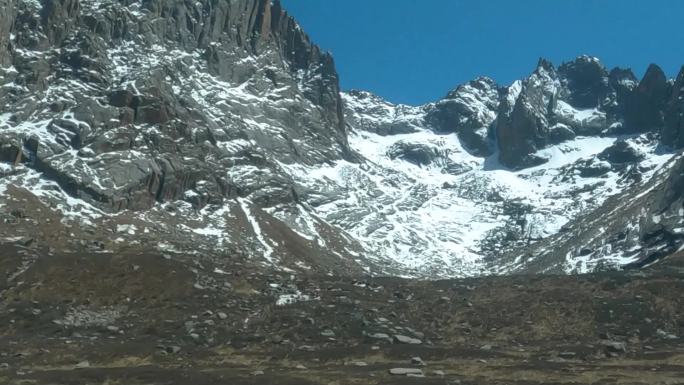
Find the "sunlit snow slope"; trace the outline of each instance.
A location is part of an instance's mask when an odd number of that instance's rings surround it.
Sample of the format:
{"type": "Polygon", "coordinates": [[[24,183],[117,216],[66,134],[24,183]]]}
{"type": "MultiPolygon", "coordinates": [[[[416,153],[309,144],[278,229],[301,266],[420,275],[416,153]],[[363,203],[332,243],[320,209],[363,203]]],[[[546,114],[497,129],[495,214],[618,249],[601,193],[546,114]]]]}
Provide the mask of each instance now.
{"type": "MultiPolygon", "coordinates": [[[[362,113],[352,117],[351,121],[367,123],[366,127],[376,125],[383,119],[389,124],[411,126],[415,132],[383,135],[367,131],[362,127],[351,127],[349,141],[352,148],[360,154],[361,162],[357,164],[342,160],[330,166],[311,168],[296,166],[287,168],[298,181],[312,191],[335,191],[337,195],[311,193],[309,197],[314,212],[334,224],[346,230],[367,247],[369,257],[380,261],[387,258],[416,273],[433,276],[464,276],[487,273],[496,262],[496,256],[506,249],[532,242],[556,233],[570,220],[600,205],[609,196],[640,182],[630,179],[628,173],[611,170],[599,176],[583,176],[575,167],[586,162],[599,164],[606,163],[596,156],[622,139],[644,156],[638,167],[645,170],[640,180],[645,181],[673,155],[656,151],[657,143],[644,135],[595,137],[580,137],[544,149],[535,154],[549,160],[542,165],[517,171],[507,169],[497,162],[497,153],[485,158],[472,155],[463,147],[456,134],[436,134],[425,126],[423,119],[425,107],[393,106],[367,94],[360,97],[344,94],[348,112],[375,110],[370,123],[362,113]]],[[[591,116],[594,111],[576,111],[582,117],[591,116]]]]}

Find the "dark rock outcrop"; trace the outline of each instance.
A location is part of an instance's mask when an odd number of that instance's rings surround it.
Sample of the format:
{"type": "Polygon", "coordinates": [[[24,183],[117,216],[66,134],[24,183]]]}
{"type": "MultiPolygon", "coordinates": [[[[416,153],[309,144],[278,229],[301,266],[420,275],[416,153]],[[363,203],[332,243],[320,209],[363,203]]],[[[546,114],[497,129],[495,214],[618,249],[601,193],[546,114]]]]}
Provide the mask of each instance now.
{"type": "Polygon", "coordinates": [[[677,97],[672,94],[672,87],[662,70],[657,65],[651,65],[641,81],[637,81],[631,70],[616,68],[608,72],[597,59],[586,56],[582,56],[571,62],[562,64],[557,70],[547,61],[541,60],[535,73],[522,82],[522,88],[514,103],[509,100],[503,102],[497,120],[496,133],[500,154],[500,160],[504,165],[515,169],[528,167],[544,162],[533,153],[544,147],[571,139],[577,135],[588,136],[632,134],[663,131],[663,143],[672,143],[678,128],[677,107],[677,97]]]}
{"type": "Polygon", "coordinates": [[[421,166],[426,166],[434,162],[440,155],[438,149],[432,146],[421,144],[402,142],[398,142],[389,149],[387,155],[392,159],[399,159],[421,166]]]}
{"type": "Polygon", "coordinates": [[[613,164],[635,163],[643,159],[644,155],[626,141],[621,140],[618,141],[612,146],[606,149],[598,155],[599,159],[607,161],[613,164]]]}
{"type": "Polygon", "coordinates": [[[500,160],[504,165],[514,169],[528,167],[544,163],[544,159],[534,155],[537,150],[549,144],[549,116],[556,106],[560,83],[555,69],[552,64],[544,59],[540,59],[537,68],[533,74],[522,83],[522,88],[510,112],[504,110],[500,110],[497,122],[497,137],[500,153],[500,160]]]}
{"type": "Polygon", "coordinates": [[[0,7],[3,11],[0,15],[0,67],[10,64],[10,54],[12,45],[11,40],[15,15],[14,8],[15,7],[14,0],[0,0],[0,7]]]}
{"type": "Polygon", "coordinates": [[[76,23],[79,16],[80,8],[80,0],[47,0],[42,2],[42,8],[40,12],[40,16],[43,29],[50,44],[54,46],[59,46],[73,28],[76,23]]]}
{"type": "Polygon", "coordinates": [[[581,56],[575,60],[561,65],[558,69],[558,75],[562,80],[563,90],[560,96],[568,102],[572,106],[579,109],[587,109],[596,107],[602,104],[608,96],[611,90],[610,87],[608,73],[604,66],[597,59],[587,56],[581,56]]]}
{"type": "Polygon", "coordinates": [[[494,152],[493,142],[490,128],[496,118],[496,112],[499,106],[499,92],[496,83],[488,78],[479,78],[475,80],[462,85],[452,91],[443,99],[436,103],[426,116],[427,123],[438,133],[456,133],[466,148],[478,156],[487,156],[494,152]]]}
{"type": "Polygon", "coordinates": [[[624,114],[624,120],[625,124],[623,130],[619,133],[632,133],[654,131],[660,131],[664,124],[664,119],[663,112],[670,90],[666,76],[660,67],[652,63],[648,68],[644,76],[638,85],[625,101],[624,114]]]}
{"type": "Polygon", "coordinates": [[[621,131],[624,124],[624,119],[627,106],[627,101],[639,83],[631,69],[615,68],[610,71],[608,78],[611,90],[608,102],[604,106],[608,116],[608,121],[616,124],[617,131],[621,131]]]}
{"type": "Polygon", "coordinates": [[[672,92],[665,109],[664,122],[664,126],[662,134],[662,140],[664,144],[676,148],[680,148],[684,147],[684,67],[682,67],[672,88],[672,92]]]}

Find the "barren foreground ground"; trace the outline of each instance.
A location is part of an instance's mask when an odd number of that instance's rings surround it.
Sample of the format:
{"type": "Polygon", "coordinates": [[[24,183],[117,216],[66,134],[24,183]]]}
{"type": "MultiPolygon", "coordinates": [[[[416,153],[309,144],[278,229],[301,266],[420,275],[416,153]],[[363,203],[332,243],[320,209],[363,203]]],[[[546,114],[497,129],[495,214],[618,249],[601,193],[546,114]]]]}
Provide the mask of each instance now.
{"type": "Polygon", "coordinates": [[[150,254],[120,255],[107,254],[43,256],[10,246],[0,252],[0,384],[25,384],[190,385],[213,384],[341,384],[684,384],[684,258],[676,255],[657,267],[644,270],[581,276],[521,276],[428,282],[398,279],[364,279],[318,275],[294,277],[286,273],[259,270],[228,258],[223,266],[207,266],[181,258],[150,254]]]}

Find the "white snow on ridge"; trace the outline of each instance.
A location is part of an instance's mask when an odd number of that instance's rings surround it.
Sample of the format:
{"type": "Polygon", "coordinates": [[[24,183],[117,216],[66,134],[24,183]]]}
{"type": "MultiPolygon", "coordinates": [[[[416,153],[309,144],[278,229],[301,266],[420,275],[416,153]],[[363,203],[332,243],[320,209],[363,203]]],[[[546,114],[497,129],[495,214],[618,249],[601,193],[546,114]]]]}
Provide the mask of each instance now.
{"type": "Polygon", "coordinates": [[[258,220],[253,214],[250,207],[251,203],[247,200],[243,198],[237,198],[238,202],[248,221],[251,226],[254,233],[257,239],[264,249],[264,253],[263,256],[268,262],[273,264],[276,261],[273,257],[274,251],[273,247],[269,244],[264,235],[262,231],[258,220]]]}

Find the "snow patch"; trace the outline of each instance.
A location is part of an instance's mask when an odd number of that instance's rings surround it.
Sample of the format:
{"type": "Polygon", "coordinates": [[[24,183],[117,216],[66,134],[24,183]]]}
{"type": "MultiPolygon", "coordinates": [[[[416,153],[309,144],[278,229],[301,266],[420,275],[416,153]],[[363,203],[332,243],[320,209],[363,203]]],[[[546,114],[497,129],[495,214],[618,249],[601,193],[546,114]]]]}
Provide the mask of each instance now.
{"type": "Polygon", "coordinates": [[[298,302],[305,302],[313,300],[311,296],[302,294],[299,290],[295,294],[283,294],[279,296],[275,303],[276,306],[285,306],[294,304],[298,302]]]}
{"type": "Polygon", "coordinates": [[[264,258],[271,263],[275,263],[275,259],[273,258],[274,250],[272,246],[268,242],[263,234],[259,223],[256,217],[252,213],[250,207],[251,203],[249,200],[242,198],[236,198],[243,212],[251,226],[254,233],[257,239],[264,249],[264,258]]]}

